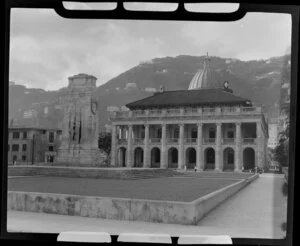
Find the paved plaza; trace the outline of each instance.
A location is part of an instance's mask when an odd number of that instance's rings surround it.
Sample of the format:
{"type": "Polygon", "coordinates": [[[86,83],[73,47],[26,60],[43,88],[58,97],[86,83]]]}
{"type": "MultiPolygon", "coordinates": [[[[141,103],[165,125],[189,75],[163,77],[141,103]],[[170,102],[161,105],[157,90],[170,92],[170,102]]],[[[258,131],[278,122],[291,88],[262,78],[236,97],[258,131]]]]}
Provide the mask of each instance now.
{"type": "Polygon", "coordinates": [[[173,236],[184,234],[219,235],[228,235],[232,237],[267,238],[283,238],[285,233],[281,228],[281,224],[286,221],[287,201],[283,195],[281,189],[283,182],[283,176],[274,174],[263,174],[256,180],[225,202],[217,207],[201,220],[198,226],[193,226],[170,224],[164,224],[130,221],[121,221],[58,215],[48,214],[13,211],[8,211],[8,230],[18,232],[39,232],[58,233],[64,231],[74,230],[78,231],[104,231],[114,235],[124,232],[155,233],[167,233],[173,236]]]}

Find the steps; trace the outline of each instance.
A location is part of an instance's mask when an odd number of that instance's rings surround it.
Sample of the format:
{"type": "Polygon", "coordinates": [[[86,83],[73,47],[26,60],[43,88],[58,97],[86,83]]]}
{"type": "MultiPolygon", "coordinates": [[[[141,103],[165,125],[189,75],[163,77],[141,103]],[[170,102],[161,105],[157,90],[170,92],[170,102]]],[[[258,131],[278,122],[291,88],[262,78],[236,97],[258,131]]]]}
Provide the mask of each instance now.
{"type": "Polygon", "coordinates": [[[165,177],[170,177],[176,175],[184,175],[171,169],[140,169],[104,168],[85,168],[55,167],[36,167],[8,167],[8,176],[42,176],[65,177],[73,177],[92,178],[115,179],[133,180],[140,179],[160,178],[165,177]]]}

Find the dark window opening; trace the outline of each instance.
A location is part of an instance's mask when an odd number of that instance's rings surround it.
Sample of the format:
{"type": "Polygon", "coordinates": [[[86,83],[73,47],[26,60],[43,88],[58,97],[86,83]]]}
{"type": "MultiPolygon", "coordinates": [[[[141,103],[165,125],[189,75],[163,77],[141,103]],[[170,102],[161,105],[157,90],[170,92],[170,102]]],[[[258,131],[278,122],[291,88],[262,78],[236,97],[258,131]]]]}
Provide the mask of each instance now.
{"type": "Polygon", "coordinates": [[[54,147],[53,146],[49,146],[49,151],[54,151],[54,147]]]}
{"type": "Polygon", "coordinates": [[[26,156],[24,156],[26,155],[22,156],[22,161],[26,161],[26,156]]]}
{"type": "Polygon", "coordinates": [[[215,137],[215,129],[209,129],[209,138],[214,139],[215,137]]]}
{"type": "Polygon", "coordinates": [[[19,145],[17,144],[13,144],[12,147],[12,151],[19,151],[19,145]]]}
{"type": "Polygon", "coordinates": [[[28,145],[24,144],[22,146],[22,151],[26,151],[27,150],[27,146],[28,145]]]}
{"type": "Polygon", "coordinates": [[[23,139],[27,139],[27,132],[23,132],[23,139]]]}
{"type": "Polygon", "coordinates": [[[20,133],[18,132],[13,132],[13,139],[19,139],[20,137],[20,133]]]}
{"type": "Polygon", "coordinates": [[[157,138],[161,138],[162,136],[162,130],[160,128],[157,132],[157,138]]]}
{"type": "Polygon", "coordinates": [[[49,142],[52,143],[54,142],[54,132],[50,132],[49,135],[49,142]]]}
{"type": "Polygon", "coordinates": [[[234,132],[232,131],[228,131],[227,134],[227,138],[234,138],[234,132]]]}

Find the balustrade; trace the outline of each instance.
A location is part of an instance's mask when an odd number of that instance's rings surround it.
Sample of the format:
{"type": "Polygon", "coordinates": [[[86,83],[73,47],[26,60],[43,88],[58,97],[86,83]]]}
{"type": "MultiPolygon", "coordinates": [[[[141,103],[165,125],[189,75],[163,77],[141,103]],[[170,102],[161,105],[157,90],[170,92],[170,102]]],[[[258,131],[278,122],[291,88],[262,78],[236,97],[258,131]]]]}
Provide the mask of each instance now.
{"type": "Polygon", "coordinates": [[[177,143],[175,144],[179,143],[179,138],[167,138],[167,143],[177,143]]]}
{"type": "Polygon", "coordinates": [[[142,138],[134,138],[133,141],[134,144],[144,144],[144,139],[142,138]]]}
{"type": "Polygon", "coordinates": [[[188,144],[196,144],[197,142],[197,138],[185,138],[185,141],[184,142],[188,144]]]}
{"type": "MultiPolygon", "coordinates": [[[[179,116],[190,116],[209,115],[213,115],[218,114],[221,112],[217,110],[217,108],[212,107],[210,108],[186,108],[181,111],[179,108],[168,109],[164,110],[159,109],[145,110],[122,111],[119,111],[111,112],[111,117],[113,118],[117,118],[140,117],[151,117],[162,116],[166,117],[179,116]]],[[[256,113],[261,113],[261,107],[243,107],[239,108],[233,107],[221,107],[220,109],[222,114],[247,114],[245,115],[256,113]]]]}
{"type": "Polygon", "coordinates": [[[204,144],[215,144],[216,139],[214,138],[204,138],[203,141],[204,144]]]}
{"type": "MultiPolygon", "coordinates": [[[[222,144],[234,144],[236,143],[236,139],[234,138],[222,138],[222,144]]],[[[242,138],[243,145],[244,144],[256,144],[256,138],[242,138]]],[[[216,138],[203,138],[202,144],[215,144],[216,142],[216,138]]],[[[196,144],[197,142],[197,138],[184,138],[184,143],[187,144],[196,144]]],[[[150,138],[149,141],[149,143],[153,144],[157,144],[161,143],[161,138],[150,138]]],[[[134,138],[133,141],[134,144],[144,144],[144,138],[134,138]]],[[[173,143],[178,144],[179,142],[179,138],[167,138],[167,143],[173,143]]],[[[118,146],[119,145],[126,145],[127,143],[127,139],[125,138],[121,139],[117,139],[118,146]]]]}
{"type": "Polygon", "coordinates": [[[118,143],[119,145],[126,144],[127,144],[127,139],[118,139],[118,143]]]}
{"type": "Polygon", "coordinates": [[[243,138],[243,143],[248,144],[255,144],[256,142],[256,138],[243,138]]]}
{"type": "Polygon", "coordinates": [[[161,143],[161,138],[150,138],[149,141],[151,144],[156,144],[161,143]]]}
{"type": "Polygon", "coordinates": [[[223,144],[235,144],[235,138],[223,138],[222,141],[223,144]]]}

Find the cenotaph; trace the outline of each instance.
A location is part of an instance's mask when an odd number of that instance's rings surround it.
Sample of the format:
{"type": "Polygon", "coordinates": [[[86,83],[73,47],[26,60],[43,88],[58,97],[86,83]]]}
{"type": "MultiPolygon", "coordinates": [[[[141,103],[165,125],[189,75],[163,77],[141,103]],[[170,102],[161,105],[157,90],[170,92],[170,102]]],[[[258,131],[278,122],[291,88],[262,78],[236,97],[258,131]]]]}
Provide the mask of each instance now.
{"type": "Polygon", "coordinates": [[[55,165],[74,166],[101,166],[105,158],[105,154],[98,148],[98,117],[97,102],[94,95],[96,87],[96,82],[97,78],[91,75],[83,74],[79,74],[69,78],[68,92],[67,96],[63,98],[63,104],[64,116],[62,130],[62,141],[58,151],[55,165]]]}

